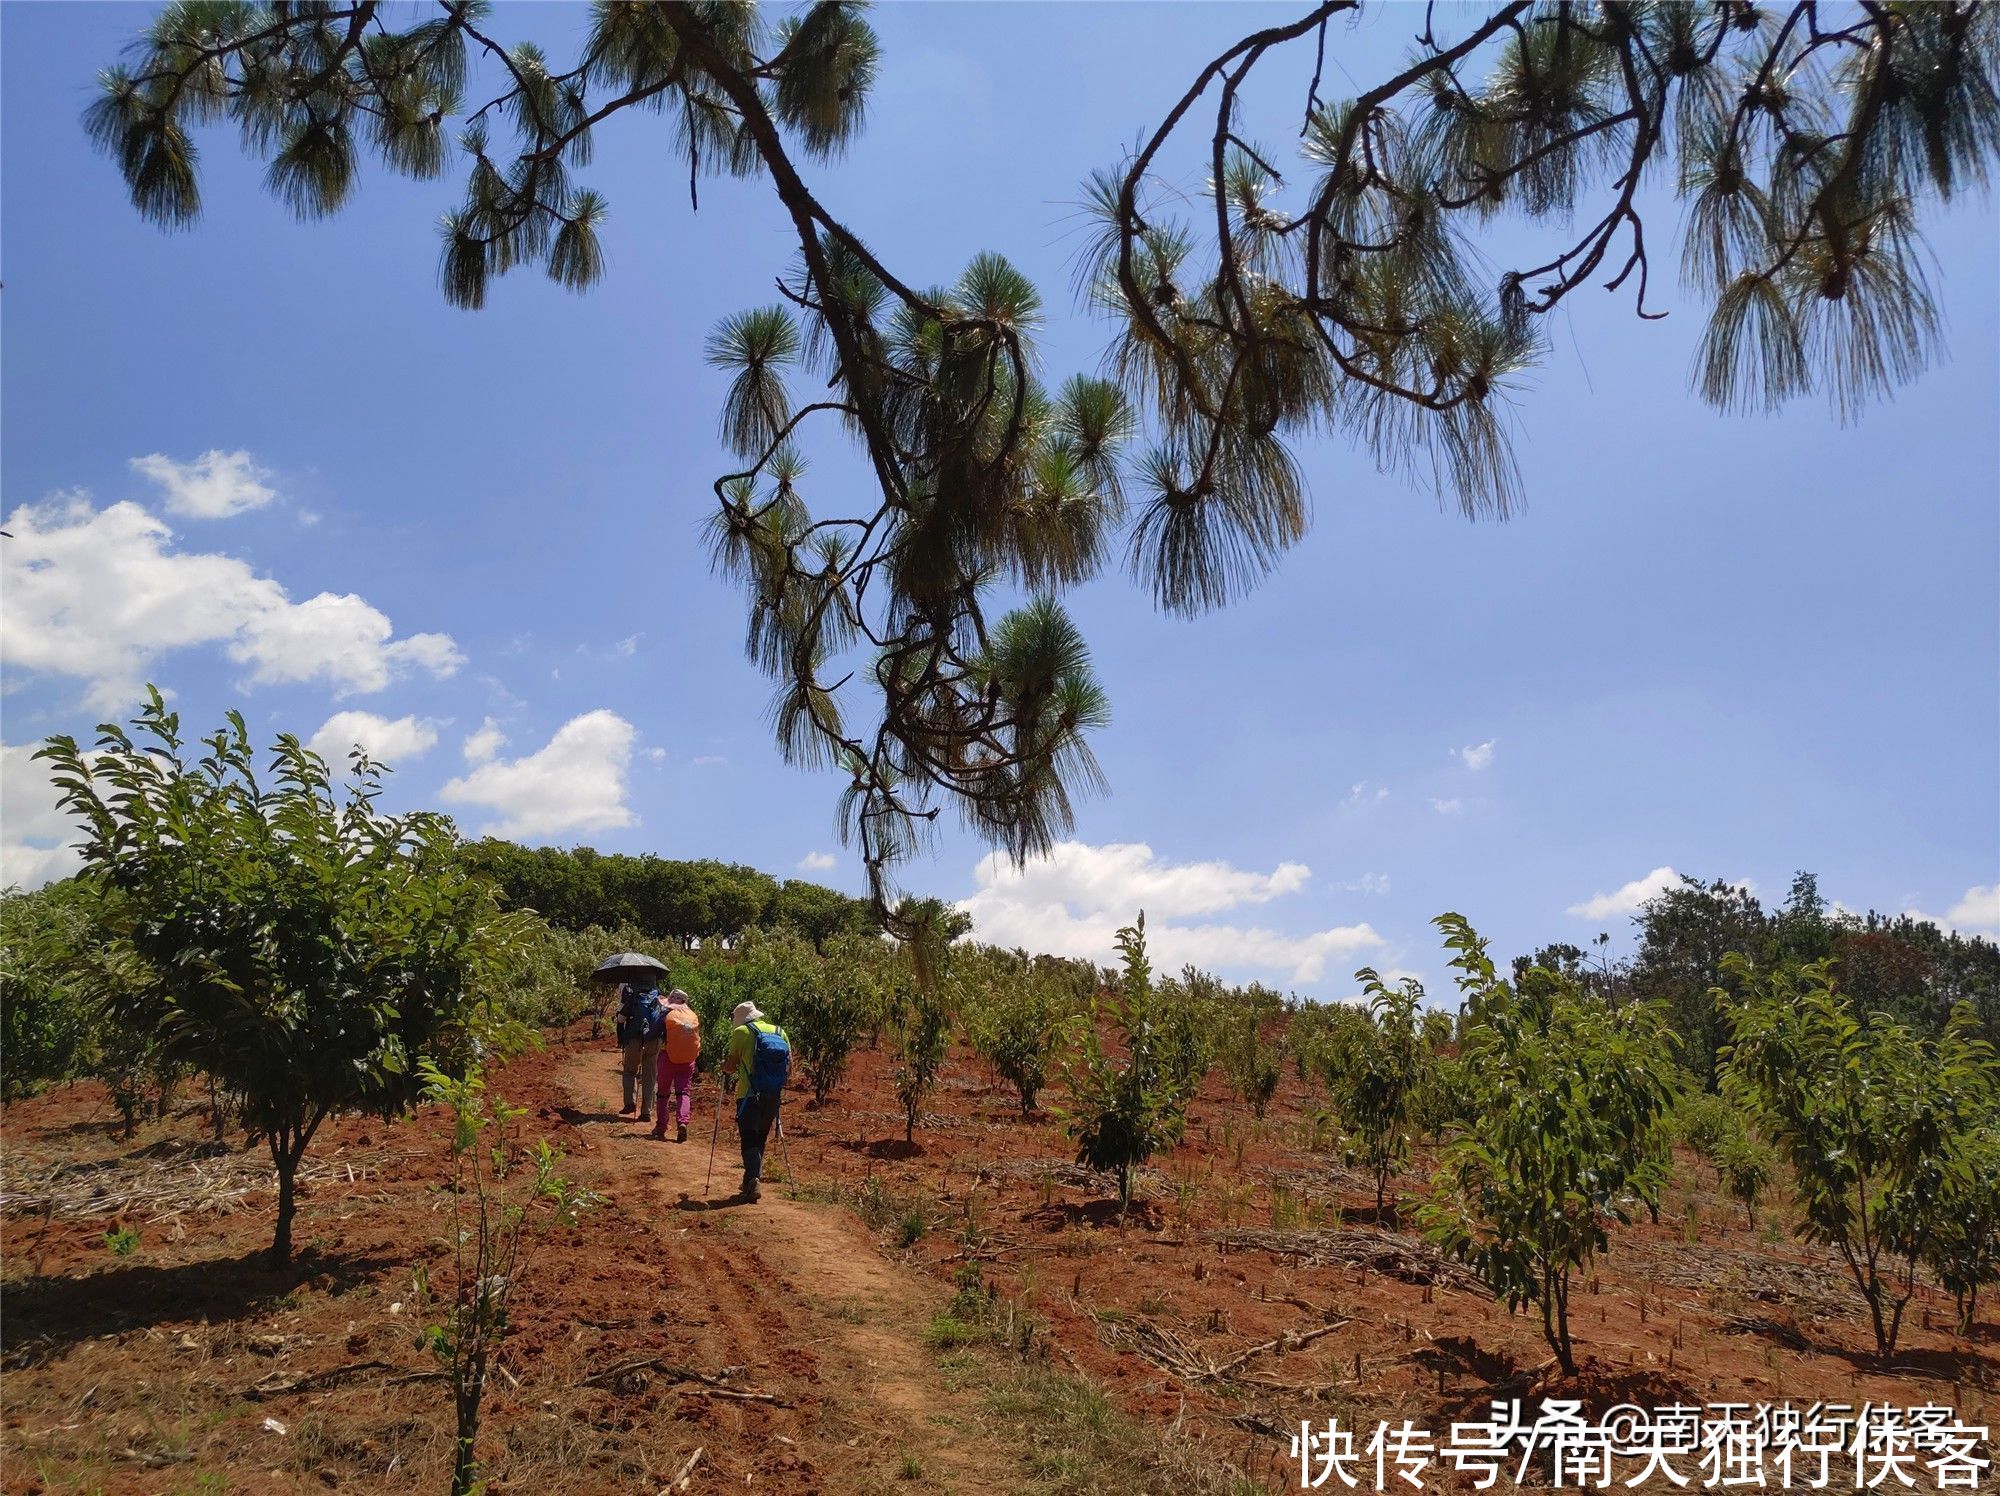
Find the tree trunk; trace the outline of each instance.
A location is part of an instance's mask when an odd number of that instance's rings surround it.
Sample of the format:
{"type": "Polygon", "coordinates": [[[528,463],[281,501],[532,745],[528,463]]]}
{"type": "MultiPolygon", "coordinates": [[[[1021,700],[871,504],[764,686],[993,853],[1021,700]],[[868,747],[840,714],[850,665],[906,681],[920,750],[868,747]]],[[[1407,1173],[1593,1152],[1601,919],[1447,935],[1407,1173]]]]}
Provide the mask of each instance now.
{"type": "Polygon", "coordinates": [[[290,1260],[292,1243],[292,1228],[296,1210],[295,1191],[295,1176],[303,1149],[282,1143],[274,1135],[271,1147],[273,1162],[278,1174],[278,1194],[277,1217],[274,1238],[270,1253],[270,1265],[274,1268],[284,1268],[290,1260]]]}
{"type": "Polygon", "coordinates": [[[1894,1335],[1885,1321],[1879,1288],[1872,1286],[1865,1292],[1871,1315],[1872,1327],[1879,1355],[1887,1356],[1893,1349],[1894,1335]]]}

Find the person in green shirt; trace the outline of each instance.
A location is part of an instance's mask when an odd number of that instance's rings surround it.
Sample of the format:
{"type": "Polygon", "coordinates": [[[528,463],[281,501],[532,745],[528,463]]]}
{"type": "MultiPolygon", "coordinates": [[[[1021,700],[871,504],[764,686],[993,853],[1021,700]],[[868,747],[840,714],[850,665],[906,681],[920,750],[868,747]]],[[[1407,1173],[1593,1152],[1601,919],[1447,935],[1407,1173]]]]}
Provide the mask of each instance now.
{"type": "Polygon", "coordinates": [[[790,1058],[789,1041],[783,1030],[767,1019],[752,1001],[736,1005],[722,1069],[725,1076],[733,1078],[743,1171],[740,1198],[752,1204],[758,1200],[763,1159],[770,1132],[779,1115],[790,1058]]]}

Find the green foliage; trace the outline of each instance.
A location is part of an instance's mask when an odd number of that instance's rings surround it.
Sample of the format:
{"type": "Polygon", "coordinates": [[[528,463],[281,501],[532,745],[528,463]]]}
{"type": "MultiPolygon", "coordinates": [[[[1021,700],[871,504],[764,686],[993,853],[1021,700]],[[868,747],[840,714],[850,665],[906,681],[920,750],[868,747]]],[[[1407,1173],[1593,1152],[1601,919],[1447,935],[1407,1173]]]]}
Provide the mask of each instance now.
{"type": "Polygon", "coordinates": [[[1715,1092],[1690,1091],[1681,1097],[1671,1118],[1677,1140],[1718,1170],[1725,1149],[1743,1135],[1742,1114],[1732,1102],[1715,1092]]]}
{"type": "Polygon", "coordinates": [[[80,823],[85,876],[117,896],[106,906],[113,929],[140,957],[147,979],[106,993],[107,1013],[115,1027],[156,1038],[163,1061],[211,1074],[235,1099],[247,1128],[267,1142],[280,1181],[274,1260],[289,1257],[296,1166],[324,1118],[341,1109],[395,1116],[417,1095],[416,1059],[464,1054],[471,1048],[486,982],[519,942],[520,920],[498,913],[487,884],[466,870],[447,819],[424,813],[388,817],[375,808],[380,783],[372,763],[357,753],[345,791],[338,791],[322,762],[289,735],[278,739],[267,778],[260,774],[240,715],[203,743],[203,756],[189,763],[176,715],[153,689],[131,735],[108,724],[91,753],[58,736],[44,749],[64,806],[80,823]]]}
{"type": "Polygon", "coordinates": [[[522,915],[519,941],[507,964],[492,974],[489,990],[494,1007],[508,1018],[530,1029],[565,1029],[588,1015],[600,1017],[616,986],[593,982],[590,975],[599,961],[613,950],[642,949],[637,931],[617,932],[594,927],[580,931],[564,930],[535,917],[522,915]]]}
{"type": "Polygon", "coordinates": [[[9,1100],[90,1072],[98,1047],[97,1025],[93,1021],[96,993],[102,990],[101,972],[87,969],[117,958],[106,949],[113,944],[99,916],[103,895],[95,886],[69,879],[33,893],[10,891],[0,896],[0,1050],[7,1060],[0,1074],[0,1094],[9,1100]]]}
{"type": "Polygon", "coordinates": [[[1975,1332],[1980,1289],[2000,1278],[2000,1118],[1990,1111],[1956,1136],[1934,1228],[1926,1245],[1924,1259],[1941,1285],[1953,1294],[1958,1307],[1960,1333],[1969,1336],[1975,1332]]]}
{"type": "Polygon", "coordinates": [[[913,975],[894,992],[889,1012],[893,1084],[906,1118],[906,1142],[912,1141],[923,1105],[935,1087],[944,1062],[950,1034],[950,1016],[941,987],[913,975]]]}
{"type": "Polygon", "coordinates": [[[422,1327],[415,1341],[444,1367],[452,1395],[457,1426],[451,1496],[470,1496],[481,1488],[475,1451],[490,1359],[508,1330],[509,1305],[517,1288],[529,1228],[574,1225],[582,1212],[598,1203],[598,1196],[569,1182],[558,1171],[561,1156],[542,1138],[523,1152],[508,1131],[527,1111],[489,1093],[477,1065],[454,1077],[426,1058],[417,1066],[425,1099],[449,1108],[452,1121],[450,1201],[453,1281],[448,1299],[434,1292],[427,1268],[419,1265],[413,1278],[419,1313],[437,1316],[422,1327]]]}
{"type": "Polygon", "coordinates": [[[162,1116],[186,1074],[186,1066],[166,1053],[151,1027],[133,1028],[114,1018],[107,1002],[115,994],[142,994],[156,979],[118,928],[119,896],[93,881],[72,878],[28,894],[0,894],[0,1019],[4,1019],[0,1094],[10,1100],[48,1085],[92,1076],[105,1084],[129,1139],[142,1115],[162,1116]]]}
{"type": "Polygon", "coordinates": [[[1836,984],[1831,961],[1816,961],[1798,970],[1758,971],[1750,962],[1735,956],[1726,965],[1743,998],[1717,994],[1729,1022],[1731,1042],[1726,1057],[1726,1094],[1755,1120],[1790,1164],[1802,1216],[1800,1235],[1837,1251],[1867,1303],[1879,1352],[1893,1351],[1921,1261],[1944,1226],[1952,1179],[1967,1167],[1963,1139],[1993,1107],[1995,1063],[1992,1047],[1973,1036],[1976,1021],[1968,1007],[1957,1009],[1940,1034],[1927,1038],[1883,1014],[1863,1014],[1836,984]]]}
{"type": "MultiPolygon", "coordinates": [[[[1068,1134],[1078,1144],[1078,1161],[1094,1169],[1116,1171],[1121,1211],[1129,1209],[1134,1171],[1159,1152],[1176,1146],[1184,1135],[1190,1096],[1184,1019],[1179,1025],[1180,1037],[1165,1023],[1146,954],[1143,911],[1133,925],[1118,931],[1118,944],[1124,966],[1121,979],[1111,994],[1095,997],[1080,1051],[1068,1069],[1069,1097],[1066,1119],[1068,1134]],[[1122,1062],[1106,1050],[1100,1030],[1109,1027],[1125,1050],[1122,1062]]],[[[1184,1013],[1192,1004],[1176,1004],[1184,1013]]]]}
{"type": "Polygon", "coordinates": [[[1572,1276],[1609,1247],[1609,1225],[1626,1222],[1649,1182],[1646,1167],[1648,1139],[1673,1102],[1673,1071],[1664,1019],[1644,1004],[1612,1010],[1561,972],[1533,967],[1512,987],[1498,979],[1484,944],[1461,915],[1438,918],[1467,1007],[1461,1044],[1472,1120],[1449,1138],[1430,1202],[1419,1213],[1428,1236],[1470,1266],[1511,1311],[1536,1304],[1546,1340],[1567,1374],[1577,1369],[1568,1316],[1572,1276]]]}
{"type": "Polygon", "coordinates": [[[1769,1149],[1747,1133],[1740,1132],[1726,1140],[1718,1155],[1717,1166],[1720,1179],[1729,1196],[1745,1206],[1747,1223],[1755,1229],[1757,1204],[1770,1184],[1775,1160],[1769,1149]]]}
{"type": "Polygon", "coordinates": [[[1359,1158],[1375,1180],[1377,1218],[1388,1209],[1388,1184],[1393,1174],[1407,1161],[1418,1123],[1420,1103],[1431,1080],[1433,1055],[1424,1040],[1419,1019],[1424,988],[1413,978],[1405,978],[1392,988],[1370,967],[1355,974],[1369,1000],[1367,1027],[1356,1031],[1357,1042],[1334,1086],[1334,1101],[1359,1158]]]}
{"type": "Polygon", "coordinates": [[[781,1020],[817,1103],[824,1104],[841,1081],[850,1057],[865,1035],[879,1024],[892,982],[896,954],[881,938],[848,934],[834,940],[816,972],[795,987],[783,1005],[781,1020]]]}
{"type": "MultiPolygon", "coordinates": [[[[1281,1081],[1284,1052],[1282,1041],[1265,1039],[1265,1030],[1280,1013],[1283,1005],[1277,994],[1257,985],[1225,996],[1218,991],[1212,1002],[1218,1039],[1215,1048],[1224,1075],[1233,1093],[1261,1120],[1281,1081]]],[[[1182,984],[1192,990],[1200,979],[1191,967],[1183,972],[1182,984]]]]}
{"type": "Polygon", "coordinates": [[[732,943],[754,927],[788,930],[809,939],[821,951],[836,936],[871,927],[868,903],[801,880],[778,881],[754,868],[710,860],[678,861],[646,855],[602,854],[591,848],[529,848],[491,838],[469,845],[465,855],[495,882],[506,907],[533,911],[556,927],[573,931],[624,925],[643,931],[650,940],[671,940],[686,952],[697,944],[732,943]]]}
{"type": "Polygon", "coordinates": [[[1074,1043],[1094,982],[1094,974],[1073,963],[1045,957],[1031,960],[991,951],[958,956],[958,1005],[971,1046],[1016,1092],[1022,1116],[1031,1115],[1060,1055],[1074,1043]]]}
{"type": "Polygon", "coordinates": [[[122,1258],[133,1255],[140,1245],[140,1234],[136,1229],[121,1225],[107,1230],[103,1237],[106,1246],[114,1255],[122,1258]]]}

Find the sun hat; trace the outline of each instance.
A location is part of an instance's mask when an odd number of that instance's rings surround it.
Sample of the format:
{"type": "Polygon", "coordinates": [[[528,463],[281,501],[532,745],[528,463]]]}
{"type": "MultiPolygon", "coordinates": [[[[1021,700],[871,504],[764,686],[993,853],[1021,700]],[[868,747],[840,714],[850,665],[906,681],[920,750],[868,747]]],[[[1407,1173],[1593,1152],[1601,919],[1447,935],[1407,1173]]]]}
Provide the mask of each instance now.
{"type": "Polygon", "coordinates": [[[752,1001],[745,1001],[735,1006],[731,1019],[734,1024],[741,1025],[763,1018],[763,1014],[752,1001]]]}
{"type": "Polygon", "coordinates": [[[667,992],[665,1000],[670,1005],[686,1005],[690,1000],[688,994],[683,990],[676,987],[667,992]]]}

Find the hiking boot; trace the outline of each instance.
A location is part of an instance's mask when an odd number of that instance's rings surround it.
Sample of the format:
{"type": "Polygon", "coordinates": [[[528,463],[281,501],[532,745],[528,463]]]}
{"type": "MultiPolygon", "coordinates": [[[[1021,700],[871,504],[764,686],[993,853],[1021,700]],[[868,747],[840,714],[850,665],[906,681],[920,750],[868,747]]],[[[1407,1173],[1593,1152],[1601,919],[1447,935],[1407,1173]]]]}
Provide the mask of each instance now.
{"type": "Polygon", "coordinates": [[[684,1122],[677,1125],[677,1131],[675,1141],[678,1143],[685,1143],[688,1133],[687,1126],[684,1122]]]}
{"type": "Polygon", "coordinates": [[[650,1135],[653,1139],[659,1139],[663,1140],[665,1137],[665,1128],[663,1122],[654,1126],[650,1135]]]}
{"type": "Polygon", "coordinates": [[[651,1115],[648,1111],[640,1111],[637,1117],[637,1121],[641,1123],[648,1123],[652,1120],[651,1115]]]}
{"type": "Polygon", "coordinates": [[[747,1203],[756,1203],[760,1196],[759,1181],[755,1176],[745,1175],[740,1192],[740,1198],[747,1203]]]}
{"type": "Polygon", "coordinates": [[[628,1117],[632,1115],[636,1109],[632,1104],[628,1103],[621,1107],[618,1115],[621,1117],[628,1117]]]}

